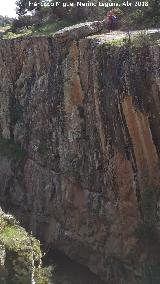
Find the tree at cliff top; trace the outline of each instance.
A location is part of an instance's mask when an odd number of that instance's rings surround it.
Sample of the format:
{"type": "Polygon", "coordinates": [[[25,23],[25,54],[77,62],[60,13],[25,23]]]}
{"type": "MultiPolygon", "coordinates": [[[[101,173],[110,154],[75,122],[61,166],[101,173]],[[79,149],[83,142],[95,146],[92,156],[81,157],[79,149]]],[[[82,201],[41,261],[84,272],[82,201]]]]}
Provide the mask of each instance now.
{"type": "MultiPolygon", "coordinates": [[[[98,10],[95,8],[97,7],[91,7],[93,8],[87,7],[81,7],[76,5],[77,1],[75,0],[71,1],[67,0],[65,2],[67,4],[64,8],[62,4],[64,1],[61,0],[57,3],[60,3],[59,6],[52,6],[46,7],[48,6],[43,6],[45,1],[39,0],[41,1],[37,1],[31,0],[32,1],[26,0],[17,0],[16,5],[17,3],[17,14],[20,15],[24,15],[28,12],[35,10],[36,11],[41,11],[41,13],[46,15],[46,11],[47,11],[47,15],[49,15],[54,18],[60,18],[58,19],[67,18],[73,18],[77,20],[84,19],[90,16],[94,13],[94,15],[94,16],[98,15],[96,11],[96,13],[93,12],[98,10]]],[[[97,3],[97,0],[93,0],[92,3],[97,3]]],[[[55,3],[55,1],[46,1],[46,2],[55,3]]],[[[82,0],[81,3],[85,2],[86,1],[82,0]]]]}
{"type": "Polygon", "coordinates": [[[36,1],[30,0],[32,1],[26,0],[19,0],[17,1],[16,2],[17,7],[16,11],[18,15],[25,15],[26,13],[31,11],[35,9],[38,10],[40,9],[41,5],[41,1],[36,1]]]}
{"type": "Polygon", "coordinates": [[[0,16],[0,26],[6,26],[11,25],[11,24],[13,21],[14,20],[6,16],[5,17],[1,15],[0,16]]]}
{"type": "MultiPolygon", "coordinates": [[[[43,7],[44,1],[40,0],[30,0],[17,0],[17,14],[20,16],[26,15],[27,11],[28,12],[34,11],[34,14],[30,20],[31,26],[39,27],[48,21],[51,23],[59,24],[59,21],[64,21],[66,25],[70,24],[74,24],[79,22],[83,22],[86,20],[91,21],[98,20],[102,20],[107,12],[111,7],[106,8],[97,6],[98,1],[96,0],[92,1],[96,6],[94,7],[77,7],[76,0],[71,1],[67,0],[64,2],[67,3],[67,7],[62,7],[62,0],[59,1],[60,5],[57,7],[53,6],[47,7],[43,7]],[[39,22],[35,26],[35,22],[39,22]],[[71,3],[75,5],[70,5],[71,3]]],[[[132,6],[130,7],[125,6],[126,1],[121,0],[117,0],[117,3],[119,3],[119,7],[114,9],[119,19],[120,26],[124,29],[138,29],[152,27],[158,27],[160,20],[160,2],[157,0],[150,0],[149,5],[144,7],[142,4],[140,7],[135,6],[136,0],[132,0],[132,6]]],[[[87,1],[82,0],[81,3],[87,3],[87,1]]],[[[50,3],[54,3],[56,1],[49,1],[50,3]]],[[[26,26],[26,22],[24,19],[24,26],[26,26]]],[[[23,25],[23,20],[21,17],[21,21],[23,25]]],[[[103,2],[107,2],[104,0],[100,1],[103,2]]]]}

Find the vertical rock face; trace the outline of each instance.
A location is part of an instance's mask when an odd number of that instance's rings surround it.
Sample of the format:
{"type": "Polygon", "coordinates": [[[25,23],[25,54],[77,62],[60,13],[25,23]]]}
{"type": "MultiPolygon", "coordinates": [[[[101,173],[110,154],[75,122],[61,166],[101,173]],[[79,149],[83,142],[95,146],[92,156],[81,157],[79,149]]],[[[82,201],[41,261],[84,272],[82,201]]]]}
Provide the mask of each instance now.
{"type": "Polygon", "coordinates": [[[160,46],[138,48],[121,46],[107,46],[101,43],[100,39],[87,36],[89,32],[77,34],[76,31],[58,33],[52,38],[41,37],[19,40],[4,40],[0,42],[0,127],[1,131],[0,144],[0,193],[1,203],[12,210],[31,228],[34,233],[42,238],[46,243],[63,251],[71,257],[86,265],[108,283],[143,283],[145,277],[152,278],[152,273],[147,275],[149,266],[156,270],[158,255],[157,247],[159,242],[159,205],[160,171],[159,163],[160,145],[160,46]]]}

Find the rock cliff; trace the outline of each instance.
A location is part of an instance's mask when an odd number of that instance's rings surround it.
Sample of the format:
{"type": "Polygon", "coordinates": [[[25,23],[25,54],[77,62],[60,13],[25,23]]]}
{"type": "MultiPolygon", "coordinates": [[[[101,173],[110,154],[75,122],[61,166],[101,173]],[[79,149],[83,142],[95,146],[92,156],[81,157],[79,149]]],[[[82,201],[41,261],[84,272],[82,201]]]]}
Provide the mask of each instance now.
{"type": "Polygon", "coordinates": [[[108,283],[112,284],[127,283],[151,283],[150,278],[159,277],[158,268],[160,255],[158,249],[160,237],[159,232],[160,202],[159,198],[160,178],[160,45],[156,45],[140,47],[129,46],[123,43],[115,45],[108,44],[106,37],[89,35],[98,32],[102,26],[98,23],[76,29],[71,29],[56,33],[53,37],[38,37],[0,41],[0,182],[0,199],[3,207],[8,208],[17,215],[19,219],[49,246],[62,250],[72,258],[86,265],[108,283]]]}

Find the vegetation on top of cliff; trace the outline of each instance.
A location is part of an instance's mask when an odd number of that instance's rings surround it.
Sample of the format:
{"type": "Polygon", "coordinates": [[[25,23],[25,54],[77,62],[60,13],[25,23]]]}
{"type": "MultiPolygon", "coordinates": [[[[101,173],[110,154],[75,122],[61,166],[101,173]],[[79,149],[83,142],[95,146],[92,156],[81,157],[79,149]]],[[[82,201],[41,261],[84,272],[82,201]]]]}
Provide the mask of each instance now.
{"type": "Polygon", "coordinates": [[[120,39],[116,39],[108,40],[106,42],[99,46],[99,48],[103,48],[101,49],[108,47],[119,46],[123,46],[126,42],[126,40],[121,38],[120,39]]]}
{"type": "Polygon", "coordinates": [[[4,17],[0,15],[0,35],[2,35],[10,29],[13,21],[13,19],[6,16],[4,17]]]}
{"type": "Polygon", "coordinates": [[[103,50],[110,48],[117,47],[121,47],[123,46],[127,48],[137,48],[151,46],[160,44],[160,33],[158,32],[152,34],[148,34],[144,31],[141,31],[137,33],[132,35],[133,36],[129,37],[128,38],[127,33],[125,37],[109,39],[109,41],[107,38],[105,42],[99,45],[97,49],[102,54],[99,54],[100,57],[103,56],[103,50]]]}
{"type": "Polygon", "coordinates": [[[72,6],[69,0],[66,0],[66,6],[64,9],[62,1],[59,1],[59,6],[51,5],[47,5],[49,2],[54,4],[54,1],[34,0],[31,1],[27,0],[17,0],[17,15],[25,15],[29,11],[35,11],[36,15],[43,18],[43,14],[53,20],[62,19],[70,19],[78,21],[91,20],[101,19],[105,15],[107,11],[114,7],[118,13],[122,16],[122,21],[127,28],[130,24],[132,26],[137,25],[137,27],[141,26],[141,28],[144,23],[146,27],[150,24],[155,26],[159,24],[160,16],[160,5],[159,1],[155,0],[150,0],[148,4],[148,2],[139,2],[137,5],[137,1],[132,1],[132,5],[127,6],[127,3],[122,0],[117,0],[118,5],[105,5],[107,1],[101,1],[102,5],[99,5],[99,1],[95,0],[92,1],[93,4],[92,7],[88,5],[85,6],[77,5],[77,1],[75,0],[72,1],[72,6]]]}
{"type": "Polygon", "coordinates": [[[5,17],[1,15],[0,16],[0,27],[10,26],[12,24],[13,20],[13,19],[6,16],[5,17]]]}
{"type": "Polygon", "coordinates": [[[33,25],[34,26],[23,27],[16,29],[9,28],[4,34],[3,37],[3,39],[10,39],[23,37],[34,36],[46,35],[47,36],[53,35],[55,32],[65,27],[69,26],[74,25],[74,23],[70,21],[62,20],[61,21],[53,22],[48,22],[41,24],[37,29],[37,27],[33,25]]]}
{"type": "MultiPolygon", "coordinates": [[[[88,21],[102,20],[105,18],[107,11],[111,9],[111,6],[107,7],[98,5],[98,1],[96,0],[92,2],[95,6],[92,7],[88,6],[83,7],[81,6],[77,6],[77,1],[73,0],[71,6],[69,0],[65,1],[69,6],[63,7],[61,0],[58,7],[52,6],[43,5],[45,1],[41,1],[17,0],[17,13],[20,17],[12,22],[12,27],[5,32],[4,38],[14,38],[22,36],[37,35],[49,35],[64,27],[78,23],[88,21]],[[33,13],[32,16],[27,14],[28,11],[33,13]]],[[[160,6],[159,1],[155,0],[151,0],[148,5],[144,5],[145,2],[138,2],[142,4],[136,5],[134,0],[132,6],[128,8],[123,0],[118,0],[117,3],[119,3],[119,7],[114,7],[114,11],[118,18],[118,29],[127,30],[158,27],[160,20],[160,6]]],[[[104,3],[107,1],[102,1],[104,3]]],[[[49,1],[52,3],[53,1],[49,1]]]]}
{"type": "Polygon", "coordinates": [[[131,39],[126,38],[125,41],[127,43],[129,42],[130,45],[136,47],[138,47],[151,46],[160,44],[160,33],[156,32],[152,34],[147,34],[146,31],[140,31],[140,32],[130,38],[131,39]]]}

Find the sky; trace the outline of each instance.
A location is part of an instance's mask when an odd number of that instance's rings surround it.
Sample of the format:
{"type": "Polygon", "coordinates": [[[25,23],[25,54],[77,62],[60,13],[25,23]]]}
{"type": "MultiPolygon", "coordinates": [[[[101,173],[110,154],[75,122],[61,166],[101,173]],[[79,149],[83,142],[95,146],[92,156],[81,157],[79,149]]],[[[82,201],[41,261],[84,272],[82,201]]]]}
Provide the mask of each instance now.
{"type": "Polygon", "coordinates": [[[16,10],[16,6],[15,4],[16,0],[0,0],[0,15],[4,16],[15,17],[16,15],[16,13],[15,8],[16,10]]]}

